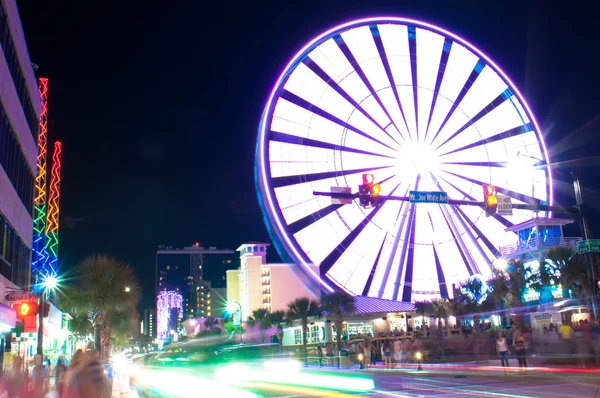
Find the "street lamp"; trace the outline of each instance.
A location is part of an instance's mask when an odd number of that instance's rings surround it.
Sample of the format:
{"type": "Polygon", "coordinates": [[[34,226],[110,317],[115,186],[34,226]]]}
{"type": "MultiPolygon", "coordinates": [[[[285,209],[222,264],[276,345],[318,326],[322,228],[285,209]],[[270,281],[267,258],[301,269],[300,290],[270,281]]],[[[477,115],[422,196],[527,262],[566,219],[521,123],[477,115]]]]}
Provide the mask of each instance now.
{"type": "Polygon", "coordinates": [[[127,285],[124,289],[125,292],[127,293],[131,292],[131,288],[128,286],[127,285]]]}
{"type": "Polygon", "coordinates": [[[233,316],[234,327],[235,326],[239,326],[240,330],[240,343],[244,342],[243,341],[243,329],[241,323],[242,310],[241,305],[239,302],[233,301],[229,301],[226,306],[227,312],[233,316]],[[236,321],[236,318],[235,313],[238,312],[239,310],[239,321],[236,321]]]}
{"type": "Polygon", "coordinates": [[[52,291],[56,289],[59,285],[59,281],[57,276],[52,274],[46,276],[43,280],[40,285],[41,287],[38,310],[39,327],[38,328],[38,339],[37,354],[43,357],[43,337],[44,315],[45,309],[46,295],[48,290],[52,291]]]}

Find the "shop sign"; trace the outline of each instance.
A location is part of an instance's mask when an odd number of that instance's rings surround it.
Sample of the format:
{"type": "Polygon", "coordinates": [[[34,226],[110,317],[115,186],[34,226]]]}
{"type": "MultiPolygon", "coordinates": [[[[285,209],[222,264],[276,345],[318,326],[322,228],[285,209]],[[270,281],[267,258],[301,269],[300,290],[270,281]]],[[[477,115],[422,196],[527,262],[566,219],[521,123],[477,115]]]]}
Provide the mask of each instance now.
{"type": "Polygon", "coordinates": [[[27,301],[34,298],[34,297],[31,293],[23,291],[10,291],[12,292],[7,292],[5,296],[6,301],[11,301],[15,302],[20,301],[27,301]]]}

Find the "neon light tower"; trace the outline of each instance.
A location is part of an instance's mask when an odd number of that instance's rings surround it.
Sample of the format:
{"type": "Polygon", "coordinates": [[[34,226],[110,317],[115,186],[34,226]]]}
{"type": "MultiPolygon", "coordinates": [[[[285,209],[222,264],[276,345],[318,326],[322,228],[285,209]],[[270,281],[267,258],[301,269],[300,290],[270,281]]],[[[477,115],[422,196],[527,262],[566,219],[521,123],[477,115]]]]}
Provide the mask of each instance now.
{"type": "Polygon", "coordinates": [[[47,255],[45,266],[46,273],[56,274],[58,262],[58,247],[59,209],[60,187],[61,150],[62,146],[61,142],[57,141],[54,144],[54,148],[52,160],[52,165],[48,206],[48,210],[46,224],[46,243],[45,248],[47,255]]]}
{"type": "Polygon", "coordinates": [[[39,78],[39,86],[42,108],[40,116],[40,129],[38,137],[38,143],[37,171],[34,204],[34,221],[32,261],[33,283],[36,283],[35,279],[44,266],[46,257],[45,246],[46,212],[46,183],[47,151],[47,126],[48,106],[47,102],[48,98],[48,78],[39,78]]]}

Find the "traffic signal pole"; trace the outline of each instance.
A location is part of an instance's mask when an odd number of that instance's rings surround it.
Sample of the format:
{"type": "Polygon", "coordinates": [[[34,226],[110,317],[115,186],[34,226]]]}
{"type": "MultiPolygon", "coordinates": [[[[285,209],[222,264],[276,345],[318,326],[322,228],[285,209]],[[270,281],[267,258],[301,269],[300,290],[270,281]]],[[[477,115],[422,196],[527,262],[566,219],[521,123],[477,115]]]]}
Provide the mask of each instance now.
{"type": "MultiPolygon", "coordinates": [[[[591,299],[593,317],[597,321],[599,320],[598,305],[598,293],[596,284],[597,278],[595,259],[595,254],[590,252],[591,253],[584,253],[589,284],[591,299]]],[[[586,207],[583,201],[582,191],[578,177],[576,173],[572,173],[572,177],[574,188],[576,201],[579,212],[580,220],[583,233],[583,239],[588,240],[592,238],[587,217],[586,207]]]]}
{"type": "Polygon", "coordinates": [[[38,314],[39,324],[38,328],[37,349],[37,354],[42,356],[43,361],[43,322],[44,318],[45,300],[45,295],[46,293],[44,288],[40,294],[40,300],[39,298],[40,303],[38,307],[38,314]]]}

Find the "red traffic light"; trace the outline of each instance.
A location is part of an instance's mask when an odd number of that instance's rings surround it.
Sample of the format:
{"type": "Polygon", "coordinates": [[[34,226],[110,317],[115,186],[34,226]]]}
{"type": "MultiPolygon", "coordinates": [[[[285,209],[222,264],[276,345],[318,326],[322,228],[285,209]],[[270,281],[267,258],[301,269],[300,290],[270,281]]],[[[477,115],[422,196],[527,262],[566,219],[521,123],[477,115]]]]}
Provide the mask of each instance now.
{"type": "Polygon", "coordinates": [[[371,185],[374,183],[375,179],[374,175],[372,174],[363,174],[362,176],[364,185],[371,185]]]}
{"type": "Polygon", "coordinates": [[[33,316],[37,314],[38,306],[38,304],[34,302],[28,301],[27,302],[23,302],[18,304],[16,308],[17,316],[21,318],[27,317],[29,316],[33,316]]]}

